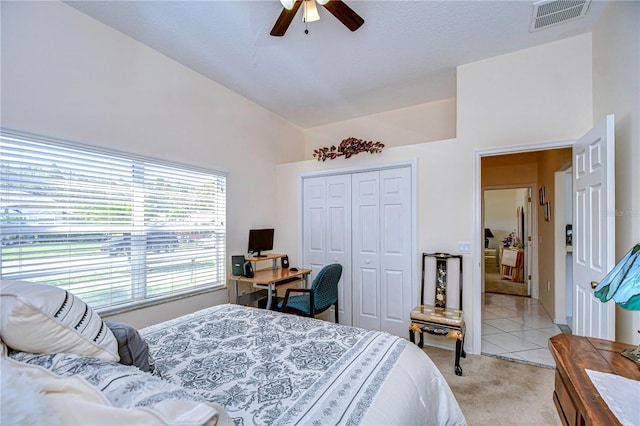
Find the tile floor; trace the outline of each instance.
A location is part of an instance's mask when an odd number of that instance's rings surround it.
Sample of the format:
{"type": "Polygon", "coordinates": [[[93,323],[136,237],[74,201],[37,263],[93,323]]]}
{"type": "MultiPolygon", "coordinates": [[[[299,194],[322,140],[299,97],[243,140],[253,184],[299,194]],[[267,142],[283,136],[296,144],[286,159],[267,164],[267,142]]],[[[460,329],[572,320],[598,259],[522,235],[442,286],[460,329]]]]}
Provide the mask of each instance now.
{"type": "Polygon", "coordinates": [[[562,332],[558,326],[554,324],[539,301],[526,297],[489,293],[485,293],[483,297],[482,318],[482,353],[488,355],[495,355],[500,357],[526,361],[531,363],[554,368],[555,364],[548,348],[548,339],[552,336],[562,332]]]}

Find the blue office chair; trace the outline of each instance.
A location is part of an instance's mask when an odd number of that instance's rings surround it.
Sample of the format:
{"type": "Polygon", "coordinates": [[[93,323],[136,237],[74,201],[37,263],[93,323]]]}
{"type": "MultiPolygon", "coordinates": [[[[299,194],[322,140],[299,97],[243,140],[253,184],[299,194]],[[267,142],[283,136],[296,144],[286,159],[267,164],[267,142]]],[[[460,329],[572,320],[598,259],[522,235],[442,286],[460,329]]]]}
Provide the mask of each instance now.
{"type": "Polygon", "coordinates": [[[338,285],[342,272],[342,266],[339,264],[331,264],[324,267],[315,278],[310,289],[291,288],[286,290],[285,299],[277,305],[280,311],[304,316],[313,317],[317,314],[324,312],[333,305],[335,308],[335,322],[339,324],[338,301],[338,285]],[[306,294],[291,296],[291,293],[306,293],[306,294]]]}

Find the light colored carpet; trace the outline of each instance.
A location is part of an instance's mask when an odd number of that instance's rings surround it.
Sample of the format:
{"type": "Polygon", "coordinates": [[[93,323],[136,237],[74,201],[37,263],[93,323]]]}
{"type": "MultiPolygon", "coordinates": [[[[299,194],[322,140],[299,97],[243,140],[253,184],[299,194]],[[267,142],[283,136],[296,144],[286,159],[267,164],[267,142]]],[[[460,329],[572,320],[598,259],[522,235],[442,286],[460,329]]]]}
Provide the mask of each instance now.
{"type": "Polygon", "coordinates": [[[561,425],[560,419],[552,399],[553,395],[555,370],[482,355],[469,355],[461,360],[463,376],[456,376],[454,372],[455,352],[433,347],[424,347],[425,351],[444,376],[453,392],[467,421],[470,426],[483,425],[561,425]]]}
{"type": "Polygon", "coordinates": [[[521,283],[513,282],[510,280],[503,280],[498,267],[493,267],[485,266],[485,291],[491,293],[507,294],[521,296],[528,296],[526,283],[521,283]]]}

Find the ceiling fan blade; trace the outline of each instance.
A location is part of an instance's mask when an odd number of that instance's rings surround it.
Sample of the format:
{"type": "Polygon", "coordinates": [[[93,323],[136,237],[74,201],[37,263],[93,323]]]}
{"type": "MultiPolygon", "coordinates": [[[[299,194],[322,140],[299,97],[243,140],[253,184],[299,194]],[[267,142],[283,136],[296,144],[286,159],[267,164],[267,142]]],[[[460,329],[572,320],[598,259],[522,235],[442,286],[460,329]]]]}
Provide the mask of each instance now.
{"type": "Polygon", "coordinates": [[[284,8],[283,9],[269,35],[276,36],[283,36],[287,30],[295,15],[301,5],[303,0],[296,0],[291,10],[284,8]]]}
{"type": "Polygon", "coordinates": [[[356,30],[364,23],[364,19],[362,18],[341,0],[329,0],[324,6],[325,10],[326,9],[345,25],[348,28],[352,31],[356,30]]]}

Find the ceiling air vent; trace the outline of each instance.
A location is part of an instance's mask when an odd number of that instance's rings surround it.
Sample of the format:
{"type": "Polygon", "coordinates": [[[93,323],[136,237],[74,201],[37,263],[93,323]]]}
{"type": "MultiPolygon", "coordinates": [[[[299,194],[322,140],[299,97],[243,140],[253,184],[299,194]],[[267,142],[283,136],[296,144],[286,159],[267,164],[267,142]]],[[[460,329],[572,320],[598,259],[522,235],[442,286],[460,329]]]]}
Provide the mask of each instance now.
{"type": "Polygon", "coordinates": [[[591,0],[543,0],[533,4],[533,17],[530,29],[531,32],[536,31],[551,26],[579,18],[586,14],[591,0]]]}

